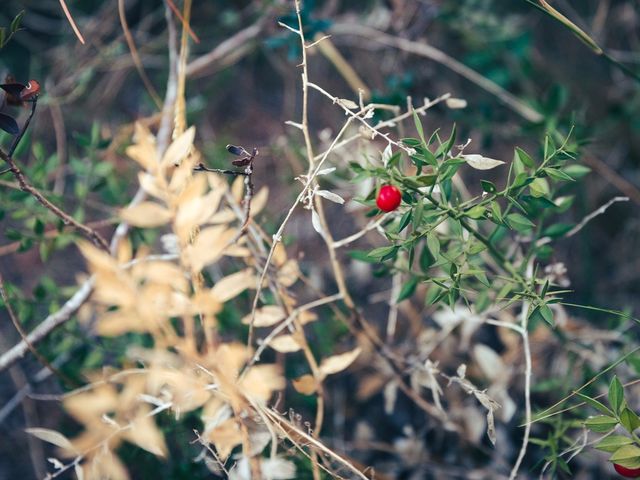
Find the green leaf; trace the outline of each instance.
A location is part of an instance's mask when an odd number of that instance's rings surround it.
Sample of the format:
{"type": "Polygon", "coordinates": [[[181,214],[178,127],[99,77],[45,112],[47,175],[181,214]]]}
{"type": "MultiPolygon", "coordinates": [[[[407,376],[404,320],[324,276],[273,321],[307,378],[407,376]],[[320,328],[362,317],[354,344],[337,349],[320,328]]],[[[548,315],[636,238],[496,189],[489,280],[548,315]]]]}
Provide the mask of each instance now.
{"type": "Polygon", "coordinates": [[[535,167],[535,163],[533,160],[525,151],[518,147],[516,147],[515,150],[517,156],[522,163],[526,166],[531,168],[535,167]]]}
{"type": "Polygon", "coordinates": [[[542,235],[547,236],[553,238],[558,238],[563,236],[573,229],[575,225],[566,223],[556,223],[544,229],[542,235]]]}
{"type": "Polygon", "coordinates": [[[618,424],[618,420],[616,418],[606,415],[600,415],[598,416],[589,417],[585,421],[585,426],[589,429],[595,432],[600,433],[608,432],[614,428],[618,424]]]}
{"type": "Polygon", "coordinates": [[[39,236],[43,234],[45,229],[45,225],[44,224],[40,219],[36,219],[35,222],[33,230],[36,235],[39,236]]]}
{"type": "Polygon", "coordinates": [[[417,113],[414,108],[413,112],[413,117],[416,129],[424,146],[426,147],[427,145],[424,135],[422,124],[420,118],[419,118],[417,113]]]}
{"type": "Polygon", "coordinates": [[[410,223],[412,214],[412,210],[408,210],[403,216],[400,221],[398,228],[398,232],[401,232],[410,223]]]}
{"type": "Polygon", "coordinates": [[[486,210],[484,206],[480,205],[476,205],[469,210],[465,212],[465,215],[473,219],[477,219],[481,218],[484,214],[486,210]]]}
{"type": "Polygon", "coordinates": [[[575,392],[577,396],[583,400],[591,406],[595,408],[606,415],[613,416],[614,414],[610,409],[603,404],[597,400],[590,397],[579,392],[575,392]]]}
{"type": "Polygon", "coordinates": [[[624,428],[630,433],[634,432],[640,425],[640,419],[636,413],[625,406],[622,410],[620,414],[620,421],[624,428]]]}
{"type": "Polygon", "coordinates": [[[573,181],[575,179],[564,172],[558,169],[550,167],[547,167],[543,169],[544,174],[545,173],[550,177],[556,180],[573,181]]]}
{"type": "Polygon", "coordinates": [[[530,183],[529,188],[532,196],[537,197],[545,197],[550,195],[550,188],[548,183],[546,179],[542,178],[536,178],[530,183]]]}
{"type": "Polygon", "coordinates": [[[425,305],[432,305],[436,303],[440,300],[447,294],[447,290],[437,285],[431,285],[427,292],[425,299],[425,305]]]}
{"type": "Polygon", "coordinates": [[[438,238],[437,237],[434,233],[431,233],[427,235],[427,246],[432,255],[434,259],[437,259],[440,251],[440,243],[438,238]]]}
{"type": "Polygon", "coordinates": [[[6,31],[4,27],[0,27],[0,48],[1,48],[5,45],[6,37],[6,31]]]}
{"type": "Polygon", "coordinates": [[[388,255],[399,248],[393,245],[392,246],[380,247],[373,250],[369,252],[368,256],[371,258],[380,258],[384,257],[388,255]]]}
{"type": "Polygon", "coordinates": [[[614,375],[611,381],[608,392],[608,397],[610,405],[614,413],[618,414],[621,410],[624,400],[624,393],[622,385],[618,378],[614,375]]]}
{"type": "Polygon", "coordinates": [[[553,317],[553,313],[549,306],[545,304],[540,306],[540,313],[543,319],[550,325],[555,325],[554,322],[553,317]]]}
{"type": "Polygon", "coordinates": [[[584,165],[574,164],[575,165],[570,165],[564,168],[562,171],[574,179],[578,179],[586,175],[591,172],[590,168],[584,165]]]}
{"type": "Polygon", "coordinates": [[[369,256],[368,252],[355,250],[353,251],[348,252],[349,257],[354,258],[352,259],[368,263],[378,263],[378,260],[369,256]]]}
{"type": "Polygon", "coordinates": [[[492,218],[496,224],[501,224],[503,223],[503,219],[502,215],[501,208],[498,202],[494,201],[492,201],[490,205],[491,207],[492,214],[492,218]]]}
{"type": "Polygon", "coordinates": [[[628,437],[620,435],[611,435],[602,439],[595,447],[596,449],[612,453],[618,450],[623,446],[633,444],[633,440],[628,437]]]}
{"type": "Polygon", "coordinates": [[[640,468],[640,448],[635,445],[624,445],[616,450],[610,458],[610,461],[621,465],[627,468],[640,468]]]}
{"type": "Polygon", "coordinates": [[[517,213],[512,213],[507,215],[506,219],[511,228],[520,231],[527,231],[531,228],[535,226],[530,220],[521,214],[517,213]]]}
{"type": "Polygon", "coordinates": [[[422,250],[419,259],[420,269],[421,267],[422,271],[427,271],[431,265],[435,262],[435,259],[431,254],[430,250],[427,248],[422,248],[422,250]]]}
{"type": "Polygon", "coordinates": [[[532,182],[534,178],[530,178],[528,174],[526,172],[522,172],[517,174],[515,178],[510,187],[510,189],[515,189],[526,185],[532,182]]]}
{"type": "Polygon", "coordinates": [[[419,280],[415,277],[413,277],[403,285],[399,293],[395,303],[399,303],[413,295],[416,289],[419,280]]]}
{"type": "Polygon", "coordinates": [[[25,10],[21,10],[12,21],[10,25],[10,29],[11,33],[15,33],[18,29],[25,14],[25,10]]]}
{"type": "Polygon", "coordinates": [[[491,182],[486,180],[482,180],[480,181],[483,191],[489,193],[494,193],[497,191],[497,187],[491,182]]]}

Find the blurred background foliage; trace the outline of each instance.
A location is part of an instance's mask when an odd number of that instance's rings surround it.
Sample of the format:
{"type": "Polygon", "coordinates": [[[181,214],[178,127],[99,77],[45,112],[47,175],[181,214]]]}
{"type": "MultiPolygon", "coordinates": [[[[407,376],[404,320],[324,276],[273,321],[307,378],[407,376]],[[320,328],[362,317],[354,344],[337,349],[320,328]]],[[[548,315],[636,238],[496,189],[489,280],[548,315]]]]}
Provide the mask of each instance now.
{"type": "MultiPolygon", "coordinates": [[[[460,141],[471,137],[475,150],[494,158],[511,160],[514,144],[539,155],[545,131],[566,133],[574,126],[573,139],[580,144],[583,163],[594,171],[569,192],[576,197],[564,220],[573,224],[618,194],[630,196],[631,202],[616,204],[571,240],[561,240],[553,258],[568,265],[572,292],[568,301],[638,312],[640,287],[640,218],[637,213],[640,202],[640,84],[587,48],[564,27],[524,1],[474,0],[306,0],[303,14],[309,38],[325,32],[377,101],[405,106],[408,95],[416,102],[448,92],[469,102],[466,109],[453,111],[435,107],[424,120],[426,131],[456,123],[460,141]],[[407,40],[428,43],[482,75],[542,114],[542,122],[529,123],[491,94],[444,65],[348,31],[351,24],[366,25],[407,40]]],[[[116,207],[125,204],[136,187],[135,166],[123,156],[135,119],[152,118],[157,108],[137,73],[120,25],[116,0],[67,2],[88,44],[79,44],[56,0],[4,0],[0,9],[0,26],[7,26],[24,9],[22,27],[0,51],[0,75],[12,74],[19,82],[37,78],[44,88],[35,122],[15,156],[35,185],[79,219],[107,233],[115,221],[116,207]]],[[[222,1],[194,3],[191,26],[200,41],[192,44],[187,96],[189,122],[197,126],[199,144],[211,166],[226,166],[225,143],[260,147],[260,161],[256,163],[256,183],[270,185],[270,225],[277,225],[278,215],[292,200],[291,180],[302,171],[299,138],[292,136],[283,121],[299,117],[299,46],[296,37],[277,26],[276,20],[291,22],[290,1],[222,1]]],[[[0,178],[0,268],[11,285],[9,292],[28,331],[73,293],[76,274],[85,268],[72,244],[77,237],[4,176],[0,178]]],[[[640,71],[640,4],[634,0],[559,0],[553,3],[611,54],[633,70],[640,71]]],[[[167,80],[167,26],[161,1],[126,0],[126,17],[145,69],[161,97],[167,80]]],[[[116,340],[89,340],[91,332],[72,322],[57,331],[40,347],[48,358],[74,358],[74,362],[61,361],[63,372],[79,380],[81,370],[106,364],[125,347],[116,340]]],[[[1,478],[30,478],[34,472],[25,447],[24,418],[9,416],[0,427],[0,471],[1,478]]],[[[326,56],[316,50],[310,59],[310,79],[340,97],[358,98],[342,73],[326,56]]],[[[337,125],[344,116],[319,96],[310,97],[311,124],[317,131],[337,125]]],[[[4,372],[0,378],[0,397],[2,406],[12,397],[21,380],[4,372]]],[[[32,407],[52,426],[63,420],[58,406],[41,401],[32,407]]],[[[12,326],[5,320],[0,328],[0,352],[19,340],[12,326]]],[[[318,348],[340,334],[340,327],[327,322],[316,334],[318,348]]],[[[156,474],[171,479],[188,475],[178,453],[172,457],[176,465],[156,474]]],[[[223,327],[235,329],[242,314],[227,307],[222,318],[223,327]]],[[[311,232],[293,230],[292,239],[318,241],[311,232]]],[[[609,320],[594,312],[580,311],[600,327],[609,320]]],[[[39,369],[31,359],[22,365],[29,378],[39,369]]],[[[51,383],[38,388],[48,392],[59,388],[51,383]]],[[[390,419],[397,430],[403,419],[390,419]]],[[[6,146],[9,136],[2,134],[0,142],[6,146]]],[[[13,111],[22,119],[27,112],[13,111]]],[[[138,242],[154,241],[140,236],[138,242]]]]}

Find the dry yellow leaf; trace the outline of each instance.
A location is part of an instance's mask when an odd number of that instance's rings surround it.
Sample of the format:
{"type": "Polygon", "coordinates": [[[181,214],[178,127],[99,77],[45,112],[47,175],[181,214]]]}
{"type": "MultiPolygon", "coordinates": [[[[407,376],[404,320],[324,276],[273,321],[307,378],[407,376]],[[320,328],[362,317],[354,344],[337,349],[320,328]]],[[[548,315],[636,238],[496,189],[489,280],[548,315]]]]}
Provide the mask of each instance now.
{"type": "Polygon", "coordinates": [[[300,313],[298,317],[299,320],[301,325],[305,325],[312,322],[317,320],[318,318],[317,314],[311,311],[307,310],[300,312],[300,313]]]}
{"type": "Polygon", "coordinates": [[[145,323],[141,319],[136,316],[135,312],[128,310],[117,310],[113,311],[107,312],[100,316],[97,323],[97,333],[102,336],[116,336],[131,332],[145,332],[148,330],[145,323]]]}
{"type": "MultiPolygon", "coordinates": [[[[84,465],[84,470],[86,474],[86,480],[101,480],[105,479],[114,480],[131,480],[125,467],[118,457],[110,451],[101,448],[96,451],[84,465]]],[[[111,445],[112,449],[115,446],[111,445]]]]}
{"type": "Polygon", "coordinates": [[[174,140],[167,149],[163,157],[162,162],[163,167],[174,165],[178,166],[189,153],[193,145],[195,134],[195,127],[192,126],[174,140]]]}
{"type": "Polygon", "coordinates": [[[189,282],[181,268],[176,264],[164,261],[141,261],[132,267],[131,272],[132,277],[138,281],[146,281],[164,285],[171,285],[175,290],[187,293],[189,289],[189,282]]]}
{"type": "Polygon", "coordinates": [[[316,392],[317,388],[316,381],[313,376],[309,374],[306,374],[292,381],[295,390],[302,394],[306,395],[310,395],[316,392]]]}
{"type": "Polygon", "coordinates": [[[253,196],[251,203],[251,207],[250,214],[252,217],[258,214],[266,206],[268,198],[268,187],[264,186],[253,196]]]}
{"type": "Polygon", "coordinates": [[[190,201],[203,196],[205,194],[207,187],[207,179],[202,176],[199,175],[195,176],[190,176],[187,181],[183,189],[179,194],[176,200],[176,205],[180,206],[190,201]]]}
{"type": "Polygon", "coordinates": [[[119,400],[117,392],[113,385],[103,384],[95,387],[90,391],[74,394],[66,398],[63,402],[66,411],[73,417],[85,425],[90,425],[97,422],[102,424],[101,416],[108,412],[116,410],[119,400]]]}
{"type": "Polygon", "coordinates": [[[140,204],[120,210],[120,217],[126,222],[134,226],[145,228],[149,228],[161,226],[169,222],[173,215],[168,209],[154,202],[142,202],[140,204]]]}
{"type": "Polygon", "coordinates": [[[319,369],[323,376],[337,373],[346,369],[358,356],[361,352],[361,348],[359,347],[351,351],[345,353],[332,356],[325,359],[320,363],[319,369]]]}
{"type": "Polygon", "coordinates": [[[205,224],[215,213],[219,205],[222,195],[218,192],[210,192],[206,195],[190,199],[180,204],[176,217],[175,224],[175,230],[179,237],[184,241],[188,240],[190,234],[195,227],[205,224]]]}
{"type": "Polygon", "coordinates": [[[158,183],[158,178],[155,176],[145,172],[139,172],[138,176],[138,180],[143,190],[150,195],[163,201],[166,202],[168,198],[168,194],[165,188],[161,187],[158,183]]]}
{"type": "Polygon", "coordinates": [[[131,428],[125,431],[123,437],[141,448],[157,456],[166,457],[167,452],[167,448],[162,434],[151,417],[146,416],[150,409],[146,408],[139,409],[138,416],[131,424],[131,428]]]}
{"type": "Polygon", "coordinates": [[[70,441],[61,433],[53,430],[42,428],[26,428],[25,432],[30,434],[46,442],[50,443],[59,447],[68,452],[78,454],[78,453],[70,441]]]}
{"type": "MultiPolygon", "coordinates": [[[[268,305],[256,310],[255,318],[253,323],[254,327],[268,327],[276,324],[285,319],[286,317],[284,310],[280,306],[274,305],[268,305]]],[[[247,314],[242,320],[242,324],[250,324],[251,320],[251,314],[247,314]]]]}
{"type": "Polygon", "coordinates": [[[191,267],[192,271],[199,272],[206,266],[216,262],[223,254],[225,248],[236,234],[236,230],[228,229],[222,225],[220,226],[208,227],[200,232],[193,244],[188,246],[185,250],[185,260],[191,267]]]}
{"type": "Polygon", "coordinates": [[[235,180],[234,180],[232,184],[231,191],[233,198],[238,202],[242,201],[244,194],[244,176],[237,176],[235,180]]]}
{"type": "Polygon", "coordinates": [[[81,239],[76,243],[80,251],[87,261],[92,272],[97,273],[105,271],[108,272],[115,272],[119,270],[116,260],[103,250],[99,249],[89,242],[81,239]]]}
{"type": "Polygon", "coordinates": [[[290,259],[285,262],[278,271],[277,276],[278,283],[282,284],[283,286],[288,287],[292,286],[299,278],[300,272],[298,264],[296,260],[290,259]]]}
{"type": "Polygon", "coordinates": [[[135,286],[128,275],[123,272],[112,272],[102,271],[96,273],[94,292],[92,297],[94,301],[106,305],[114,305],[123,308],[129,308],[134,306],[137,300],[135,286]]]}
{"type": "Polygon", "coordinates": [[[225,302],[235,297],[247,289],[255,289],[257,285],[257,281],[253,269],[249,268],[227,276],[217,282],[211,290],[212,294],[219,299],[220,302],[225,302]]]}
{"type": "Polygon", "coordinates": [[[236,245],[231,245],[226,249],[224,251],[224,255],[234,257],[247,257],[251,255],[251,251],[248,248],[236,245]]]}
{"type": "Polygon", "coordinates": [[[285,380],[282,375],[281,370],[276,365],[270,364],[264,364],[260,365],[254,365],[247,373],[240,384],[241,390],[249,397],[256,401],[262,402],[266,402],[270,399],[274,392],[285,388],[286,384],[285,380]]]}
{"type": "Polygon", "coordinates": [[[218,454],[223,462],[228,457],[233,449],[242,442],[242,436],[240,428],[236,421],[233,419],[229,419],[210,432],[207,439],[214,444],[215,447],[218,454]]]}
{"type": "Polygon", "coordinates": [[[282,353],[287,353],[299,351],[302,348],[292,335],[281,335],[276,337],[269,341],[268,345],[275,350],[282,353]]]}
{"type": "Polygon", "coordinates": [[[208,219],[207,223],[214,224],[230,223],[238,218],[236,214],[229,208],[226,208],[218,212],[217,212],[208,219]]]}
{"type": "Polygon", "coordinates": [[[133,254],[132,244],[128,238],[122,238],[118,243],[115,257],[116,257],[118,263],[121,264],[129,262],[132,258],[133,254]]]}

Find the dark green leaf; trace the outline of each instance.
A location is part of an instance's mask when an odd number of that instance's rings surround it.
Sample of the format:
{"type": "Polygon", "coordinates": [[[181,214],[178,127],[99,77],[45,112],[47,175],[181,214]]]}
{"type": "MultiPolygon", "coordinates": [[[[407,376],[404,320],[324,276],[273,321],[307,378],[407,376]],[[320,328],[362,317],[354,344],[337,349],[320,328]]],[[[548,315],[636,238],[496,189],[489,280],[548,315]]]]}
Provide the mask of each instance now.
{"type": "Polygon", "coordinates": [[[489,193],[494,193],[497,191],[497,187],[491,182],[486,180],[482,180],[480,181],[483,191],[489,193]]]}
{"type": "Polygon", "coordinates": [[[10,29],[11,33],[15,33],[18,29],[25,14],[25,10],[22,10],[15,16],[10,25],[10,29]]]}
{"type": "Polygon", "coordinates": [[[416,289],[419,280],[415,277],[413,277],[403,285],[400,291],[396,300],[396,303],[399,303],[404,300],[412,296],[416,289]]]}

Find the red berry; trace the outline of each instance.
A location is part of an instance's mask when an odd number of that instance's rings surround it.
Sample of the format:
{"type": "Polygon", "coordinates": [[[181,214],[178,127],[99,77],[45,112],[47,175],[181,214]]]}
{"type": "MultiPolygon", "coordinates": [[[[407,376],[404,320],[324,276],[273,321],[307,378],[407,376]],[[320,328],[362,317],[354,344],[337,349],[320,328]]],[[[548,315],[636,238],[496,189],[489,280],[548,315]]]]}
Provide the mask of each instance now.
{"type": "Polygon", "coordinates": [[[618,464],[614,463],[614,468],[616,472],[625,477],[630,478],[636,478],[640,477],[640,468],[628,468],[618,464]]]}
{"type": "Polygon", "coordinates": [[[385,185],[381,187],[376,200],[376,204],[380,210],[387,212],[393,211],[400,205],[401,201],[401,193],[399,189],[394,186],[390,185],[385,185]]]}

